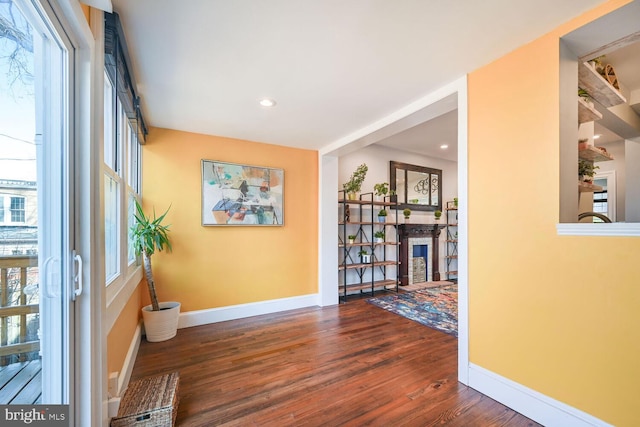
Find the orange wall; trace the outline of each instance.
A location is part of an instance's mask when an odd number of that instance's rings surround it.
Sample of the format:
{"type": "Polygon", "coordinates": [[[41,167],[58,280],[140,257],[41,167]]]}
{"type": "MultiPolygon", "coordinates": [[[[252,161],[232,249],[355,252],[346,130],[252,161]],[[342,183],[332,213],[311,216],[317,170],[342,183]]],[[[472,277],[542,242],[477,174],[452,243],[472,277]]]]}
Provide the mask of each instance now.
{"type": "Polygon", "coordinates": [[[80,5],[87,21],[88,22],[90,22],[90,7],[86,5],[82,4],[80,5]]]}
{"type": "MultiPolygon", "coordinates": [[[[154,207],[159,215],[172,205],[167,218],[171,227],[173,253],[156,253],[152,258],[155,279],[160,299],[181,301],[183,312],[318,293],[318,239],[318,179],[317,152],[232,139],[157,128],[152,128],[143,151],[143,207],[147,213],[154,207]],[[219,226],[207,227],[201,226],[201,159],[216,160],[284,169],[285,181],[285,225],[281,227],[219,226]]],[[[144,304],[149,297],[143,292],[144,304]]]]}
{"type": "Polygon", "coordinates": [[[469,77],[469,325],[471,362],[618,426],[640,426],[638,380],[640,376],[640,271],[637,259],[640,252],[640,239],[618,237],[559,237],[556,232],[559,208],[559,37],[626,3],[621,0],[611,1],[549,34],[474,72],[469,77]]]}
{"type": "MultiPolygon", "coordinates": [[[[120,372],[123,366],[128,351],[132,341],[135,330],[139,322],[141,302],[140,297],[140,291],[136,289],[120,314],[107,337],[107,362],[108,372],[120,372]]],[[[139,287],[146,289],[144,280],[139,287]]]]}

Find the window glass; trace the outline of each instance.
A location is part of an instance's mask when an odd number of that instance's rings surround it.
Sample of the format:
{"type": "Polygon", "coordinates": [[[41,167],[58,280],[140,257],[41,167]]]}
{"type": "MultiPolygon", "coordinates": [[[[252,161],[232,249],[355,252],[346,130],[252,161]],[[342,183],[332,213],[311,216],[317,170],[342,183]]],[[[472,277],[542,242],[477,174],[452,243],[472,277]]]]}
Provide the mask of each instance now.
{"type": "Polygon", "coordinates": [[[115,145],[114,130],[115,118],[113,94],[113,87],[106,73],[105,72],[104,81],[104,163],[113,170],[115,170],[115,145]]]}
{"type": "Polygon", "coordinates": [[[133,247],[132,240],[132,229],[135,224],[135,202],[136,198],[134,192],[129,192],[127,207],[128,211],[127,217],[128,219],[127,224],[128,246],[128,250],[127,259],[129,265],[133,264],[136,260],[136,256],[135,251],[133,247]]]}
{"type": "Polygon", "coordinates": [[[22,197],[11,197],[10,205],[11,217],[11,222],[16,223],[25,223],[25,199],[22,197]]]}
{"type": "Polygon", "coordinates": [[[118,218],[119,205],[118,200],[119,194],[119,190],[117,181],[107,174],[105,174],[104,182],[105,222],[105,268],[107,283],[108,285],[119,273],[119,241],[118,237],[120,228],[118,218]]]}

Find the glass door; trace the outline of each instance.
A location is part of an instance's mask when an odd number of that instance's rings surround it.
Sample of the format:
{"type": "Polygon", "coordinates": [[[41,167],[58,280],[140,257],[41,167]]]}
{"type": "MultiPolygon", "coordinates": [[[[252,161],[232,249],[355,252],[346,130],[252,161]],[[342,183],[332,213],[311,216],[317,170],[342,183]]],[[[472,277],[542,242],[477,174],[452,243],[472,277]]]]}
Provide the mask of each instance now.
{"type": "Polygon", "coordinates": [[[0,2],[0,404],[68,404],[71,400],[71,382],[70,356],[72,347],[73,305],[73,262],[70,244],[73,223],[70,196],[71,159],[70,154],[70,66],[73,62],[73,50],[40,5],[24,0],[6,0],[0,2]]]}

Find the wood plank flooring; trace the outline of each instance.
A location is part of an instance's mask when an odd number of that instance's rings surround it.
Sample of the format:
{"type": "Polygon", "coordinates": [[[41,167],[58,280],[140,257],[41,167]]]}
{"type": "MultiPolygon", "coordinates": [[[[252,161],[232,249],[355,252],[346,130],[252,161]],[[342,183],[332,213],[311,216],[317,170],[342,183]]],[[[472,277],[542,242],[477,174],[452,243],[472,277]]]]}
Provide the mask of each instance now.
{"type": "Polygon", "coordinates": [[[359,300],[352,300],[346,304],[325,308],[309,308],[183,329],[171,340],[160,343],[142,341],[131,380],[176,371],[180,372],[180,401],[176,425],[181,426],[361,426],[365,425],[382,426],[534,426],[538,424],[483,395],[457,382],[457,339],[359,300]]]}
{"type": "Polygon", "coordinates": [[[0,368],[0,404],[36,404],[40,403],[41,395],[41,360],[34,360],[32,361],[10,364],[0,368]]]}

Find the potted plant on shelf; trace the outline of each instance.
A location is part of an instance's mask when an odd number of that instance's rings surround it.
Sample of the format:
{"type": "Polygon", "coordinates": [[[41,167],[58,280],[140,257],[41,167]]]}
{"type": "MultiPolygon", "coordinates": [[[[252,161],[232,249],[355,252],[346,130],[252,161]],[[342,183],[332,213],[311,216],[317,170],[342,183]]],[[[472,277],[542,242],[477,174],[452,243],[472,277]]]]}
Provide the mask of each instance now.
{"type": "Polygon", "coordinates": [[[584,150],[588,149],[588,138],[583,138],[578,140],[578,150],[584,150]]]}
{"type": "Polygon", "coordinates": [[[377,195],[378,200],[383,200],[386,195],[392,196],[396,194],[394,190],[390,190],[389,188],[389,184],[385,182],[381,183],[378,183],[374,185],[374,193],[376,197],[377,195]]]}
{"type": "Polygon", "coordinates": [[[356,236],[354,235],[348,235],[348,240],[349,244],[354,244],[355,242],[356,236]]]}
{"type": "Polygon", "coordinates": [[[362,184],[366,176],[368,170],[368,166],[364,163],[359,166],[356,169],[352,174],[350,178],[347,182],[343,184],[343,188],[346,193],[349,200],[355,200],[356,196],[356,193],[360,192],[362,184]]]}
{"type": "Polygon", "coordinates": [[[456,197],[453,199],[454,203],[454,207],[457,208],[458,206],[458,198],[456,197]]]}
{"type": "Polygon", "coordinates": [[[593,164],[593,162],[580,159],[579,161],[578,170],[579,179],[585,183],[592,184],[594,175],[596,174],[596,169],[599,169],[599,166],[593,164]]]}
{"type": "Polygon", "coordinates": [[[587,91],[579,87],[578,91],[578,95],[586,104],[592,108],[594,108],[594,104],[591,97],[587,91]]]}
{"type": "Polygon", "coordinates": [[[376,240],[376,243],[383,243],[384,241],[385,236],[385,232],[381,230],[374,232],[374,236],[376,240]]]}
{"type": "Polygon", "coordinates": [[[385,222],[388,213],[385,209],[381,209],[378,213],[378,221],[381,223],[385,222]]]}
{"type": "Polygon", "coordinates": [[[371,256],[372,255],[368,254],[368,251],[363,249],[357,253],[361,256],[362,263],[366,264],[371,263],[371,256]]]}
{"type": "Polygon", "coordinates": [[[411,213],[411,209],[407,208],[406,207],[403,211],[403,214],[406,221],[408,221],[410,218],[412,211],[411,213]]]}
{"type": "Polygon", "coordinates": [[[435,220],[439,220],[441,218],[442,212],[441,210],[436,210],[434,213],[435,220]]]}
{"type": "Polygon", "coordinates": [[[157,297],[151,262],[151,257],[156,251],[160,252],[166,248],[169,253],[172,248],[168,235],[169,225],[162,224],[170,208],[157,218],[154,209],[153,219],[146,216],[140,205],[136,200],[135,224],[131,227],[133,247],[137,255],[142,254],[144,268],[151,304],[143,307],[142,311],[147,340],[151,342],[156,342],[168,340],[176,335],[180,310],[180,302],[165,302],[159,303],[157,297]]]}

